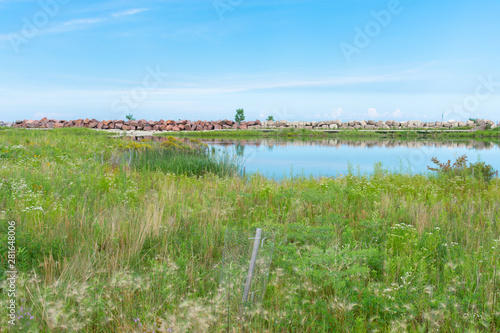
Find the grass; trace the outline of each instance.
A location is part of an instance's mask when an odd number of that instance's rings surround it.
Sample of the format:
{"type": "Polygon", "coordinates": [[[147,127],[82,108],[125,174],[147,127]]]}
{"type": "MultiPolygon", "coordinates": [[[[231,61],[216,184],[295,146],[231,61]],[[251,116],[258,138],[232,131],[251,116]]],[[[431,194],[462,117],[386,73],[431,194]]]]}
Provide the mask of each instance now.
{"type": "MultiPolygon", "coordinates": [[[[179,162],[167,167],[160,147],[145,148],[150,142],[136,143],[136,151],[122,141],[109,139],[106,134],[83,129],[61,129],[43,132],[9,129],[0,131],[0,251],[6,254],[8,221],[16,222],[17,270],[17,307],[23,317],[16,319],[16,331],[35,332],[153,332],[219,332],[228,329],[227,309],[218,297],[219,275],[226,227],[274,229],[277,235],[266,295],[261,305],[231,317],[229,331],[240,332],[427,332],[498,331],[500,327],[500,273],[498,265],[500,254],[500,182],[497,177],[489,182],[473,177],[442,173],[427,176],[390,173],[377,164],[371,177],[351,173],[335,178],[298,178],[275,181],[256,175],[244,177],[212,167],[192,168],[179,162]]],[[[7,293],[5,272],[0,272],[3,294],[7,293]]],[[[7,331],[7,316],[2,312],[0,327],[7,331]]],[[[8,297],[2,294],[0,308],[6,309],[8,297]]],[[[1,256],[0,267],[6,267],[6,256],[1,256]]]]}

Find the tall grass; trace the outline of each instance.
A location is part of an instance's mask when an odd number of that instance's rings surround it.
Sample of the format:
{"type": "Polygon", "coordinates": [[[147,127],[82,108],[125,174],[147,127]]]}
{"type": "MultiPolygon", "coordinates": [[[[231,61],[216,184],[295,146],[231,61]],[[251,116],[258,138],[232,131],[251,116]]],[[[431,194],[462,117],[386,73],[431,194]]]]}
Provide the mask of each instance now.
{"type": "MultiPolygon", "coordinates": [[[[177,332],[219,332],[228,328],[226,309],[218,297],[219,268],[226,226],[273,228],[278,231],[267,291],[263,303],[229,322],[229,331],[288,332],[428,332],[497,331],[500,327],[500,273],[498,265],[500,254],[500,181],[496,178],[487,183],[476,178],[391,174],[378,165],[371,176],[349,174],[334,178],[294,178],[278,182],[255,175],[248,177],[230,177],[211,172],[196,176],[165,171],[163,157],[153,156],[153,163],[140,152],[135,163],[116,162],[115,155],[124,152],[121,142],[91,131],[74,133],[70,130],[36,131],[9,130],[0,132],[0,238],[1,254],[6,253],[7,221],[16,221],[18,306],[31,313],[18,319],[15,331],[52,332],[140,332],[144,331],[177,332]]],[[[0,317],[0,329],[8,331],[7,317],[0,317]]],[[[0,308],[5,309],[8,297],[1,295],[0,308]]],[[[2,270],[0,280],[5,294],[5,276],[2,270]]],[[[6,257],[2,254],[0,265],[6,268],[6,257]]]]}

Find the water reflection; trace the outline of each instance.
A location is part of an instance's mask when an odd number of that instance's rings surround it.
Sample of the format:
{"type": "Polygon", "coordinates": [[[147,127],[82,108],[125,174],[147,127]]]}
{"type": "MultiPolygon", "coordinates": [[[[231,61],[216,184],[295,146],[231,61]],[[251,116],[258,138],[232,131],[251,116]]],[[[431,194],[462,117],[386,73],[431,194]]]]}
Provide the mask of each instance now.
{"type": "MultiPolygon", "coordinates": [[[[245,146],[257,147],[266,146],[270,151],[275,147],[297,146],[295,147],[307,147],[315,146],[339,148],[343,146],[359,148],[370,148],[374,147],[385,148],[405,147],[406,148],[416,149],[424,147],[447,148],[462,148],[479,150],[486,149],[492,149],[500,145],[492,141],[479,141],[471,139],[446,139],[442,140],[424,139],[415,140],[397,139],[313,139],[309,140],[293,139],[271,139],[267,138],[259,139],[208,139],[204,138],[199,140],[210,145],[225,147],[235,146],[236,151],[238,155],[243,155],[245,146]]],[[[132,137],[125,137],[125,139],[137,141],[146,140],[152,140],[158,142],[166,141],[168,137],[146,136],[136,136],[132,137]]],[[[191,138],[176,138],[187,143],[191,138]]]]}
{"type": "MultiPolygon", "coordinates": [[[[427,172],[427,166],[431,165],[431,157],[437,157],[440,161],[455,160],[458,156],[467,155],[469,162],[475,162],[479,159],[491,165],[496,169],[500,169],[500,150],[498,141],[481,141],[469,139],[447,139],[443,140],[423,139],[408,140],[404,139],[349,139],[329,138],[305,140],[301,139],[274,139],[270,138],[254,139],[204,139],[200,139],[214,149],[238,156],[244,164],[247,173],[258,172],[266,176],[278,178],[293,175],[334,176],[340,174],[345,174],[348,170],[348,165],[352,165],[362,173],[371,173],[375,163],[382,162],[386,169],[399,172],[422,173],[427,172]]],[[[165,137],[132,137],[128,140],[140,141],[145,139],[161,142],[168,139],[165,137]]],[[[180,138],[180,140],[189,142],[190,138],[180,138]]]]}

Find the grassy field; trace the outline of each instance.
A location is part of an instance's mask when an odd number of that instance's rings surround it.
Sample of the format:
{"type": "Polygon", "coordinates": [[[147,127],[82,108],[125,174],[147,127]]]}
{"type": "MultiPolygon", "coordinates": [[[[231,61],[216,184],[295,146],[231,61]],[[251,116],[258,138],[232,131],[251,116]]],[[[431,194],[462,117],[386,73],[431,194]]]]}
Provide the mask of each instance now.
{"type": "Polygon", "coordinates": [[[500,181],[496,178],[490,181],[466,175],[438,174],[434,176],[393,174],[376,165],[370,178],[351,172],[336,178],[298,178],[273,181],[257,175],[241,177],[240,166],[230,159],[211,156],[202,145],[193,140],[188,144],[172,139],[166,144],[128,142],[121,139],[110,139],[106,133],[82,129],[62,129],[47,131],[0,129],[0,282],[2,287],[0,331],[8,331],[6,266],[9,222],[16,222],[17,314],[15,332],[442,332],[499,332],[500,323],[500,181]],[[218,290],[225,231],[229,226],[254,230],[257,226],[276,232],[274,253],[263,303],[241,310],[227,307],[218,290]]]}

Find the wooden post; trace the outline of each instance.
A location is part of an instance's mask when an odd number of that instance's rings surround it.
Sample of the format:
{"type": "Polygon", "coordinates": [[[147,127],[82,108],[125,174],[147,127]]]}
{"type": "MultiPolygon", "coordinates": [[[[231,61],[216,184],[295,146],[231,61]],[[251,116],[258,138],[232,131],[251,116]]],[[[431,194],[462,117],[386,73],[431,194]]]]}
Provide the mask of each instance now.
{"type": "Polygon", "coordinates": [[[248,298],[250,290],[252,280],[255,267],[258,251],[260,243],[262,230],[261,228],[257,228],[256,233],[254,240],[253,249],[249,268],[246,282],[242,301],[244,302],[248,301],[248,298]]]}

